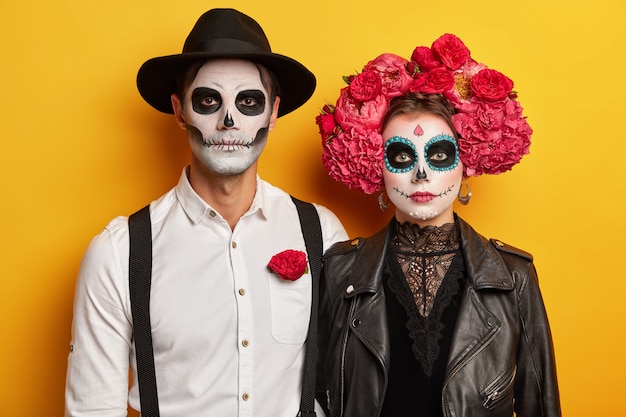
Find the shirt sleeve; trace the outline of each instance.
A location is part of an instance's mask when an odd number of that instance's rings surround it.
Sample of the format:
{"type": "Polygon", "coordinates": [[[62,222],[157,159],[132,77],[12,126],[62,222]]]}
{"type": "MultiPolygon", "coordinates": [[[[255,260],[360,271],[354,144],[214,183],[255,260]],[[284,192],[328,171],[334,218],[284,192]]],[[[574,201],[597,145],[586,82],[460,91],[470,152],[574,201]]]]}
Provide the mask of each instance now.
{"type": "Polygon", "coordinates": [[[324,252],[336,242],[348,240],[348,236],[342,224],[336,215],[332,211],[325,207],[317,204],[314,204],[319,214],[323,237],[323,250],[324,252]]]}
{"type": "Polygon", "coordinates": [[[68,362],[65,397],[65,417],[91,416],[114,417],[127,416],[129,365],[132,342],[132,322],[129,312],[129,302],[127,286],[128,271],[124,271],[123,265],[128,265],[128,243],[117,244],[113,242],[128,242],[126,218],[118,221],[117,235],[125,235],[126,239],[114,239],[115,232],[109,226],[91,242],[83,258],[76,286],[72,330],[72,337],[68,362]],[[125,261],[120,263],[120,256],[125,257],[125,261]]]}

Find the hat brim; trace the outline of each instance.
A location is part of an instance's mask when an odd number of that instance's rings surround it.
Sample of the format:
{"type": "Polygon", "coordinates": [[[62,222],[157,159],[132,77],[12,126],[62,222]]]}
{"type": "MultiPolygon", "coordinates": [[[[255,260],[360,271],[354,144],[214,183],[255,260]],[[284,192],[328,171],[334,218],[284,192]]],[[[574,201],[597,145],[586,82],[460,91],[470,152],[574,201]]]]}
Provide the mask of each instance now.
{"type": "Polygon", "coordinates": [[[288,114],[302,105],[312,96],[316,86],[316,78],[308,69],[298,62],[288,57],[279,54],[269,53],[244,53],[238,52],[217,54],[200,52],[190,52],[181,54],[159,57],[148,60],[140,68],[137,77],[137,87],[142,97],[152,106],[161,112],[173,114],[170,96],[176,92],[176,78],[194,62],[217,58],[234,58],[248,60],[262,65],[272,72],[277,78],[281,88],[281,100],[278,113],[278,117],[288,114]]]}

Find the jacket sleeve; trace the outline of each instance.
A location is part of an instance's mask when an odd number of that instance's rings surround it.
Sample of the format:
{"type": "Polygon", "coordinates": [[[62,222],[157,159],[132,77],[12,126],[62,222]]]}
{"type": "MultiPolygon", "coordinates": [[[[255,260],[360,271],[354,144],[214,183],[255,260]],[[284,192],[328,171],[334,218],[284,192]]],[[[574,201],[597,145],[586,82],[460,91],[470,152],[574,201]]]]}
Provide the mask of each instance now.
{"type": "Polygon", "coordinates": [[[511,269],[516,282],[517,300],[520,314],[521,328],[517,362],[517,374],[515,386],[515,410],[518,417],[557,417],[561,416],[560,404],[552,337],[542,296],[539,287],[536,271],[532,262],[525,261],[525,267],[511,269]]]}

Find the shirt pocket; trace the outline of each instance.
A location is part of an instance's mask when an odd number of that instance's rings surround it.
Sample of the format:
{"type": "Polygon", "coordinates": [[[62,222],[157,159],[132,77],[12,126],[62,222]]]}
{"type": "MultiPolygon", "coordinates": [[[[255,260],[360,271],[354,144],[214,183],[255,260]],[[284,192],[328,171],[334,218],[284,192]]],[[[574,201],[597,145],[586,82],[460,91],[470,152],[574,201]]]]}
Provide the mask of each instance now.
{"type": "Polygon", "coordinates": [[[283,280],[272,274],[268,277],[270,294],[271,326],[272,335],[275,341],[286,344],[303,344],[307,338],[311,306],[311,276],[308,271],[298,279],[294,281],[283,280]]]}

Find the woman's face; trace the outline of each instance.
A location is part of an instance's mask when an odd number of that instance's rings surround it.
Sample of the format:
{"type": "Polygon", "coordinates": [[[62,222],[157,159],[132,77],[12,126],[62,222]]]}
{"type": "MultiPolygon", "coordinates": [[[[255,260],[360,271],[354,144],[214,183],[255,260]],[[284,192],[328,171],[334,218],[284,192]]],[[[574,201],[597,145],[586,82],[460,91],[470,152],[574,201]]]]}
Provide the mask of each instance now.
{"type": "Polygon", "coordinates": [[[407,114],[399,115],[390,120],[382,133],[385,144],[385,153],[383,177],[387,193],[396,208],[397,221],[417,223],[421,226],[431,225],[440,226],[454,221],[453,212],[453,204],[458,194],[462,179],[463,167],[459,159],[457,146],[453,132],[444,119],[437,115],[426,113],[421,115],[407,114]]]}

